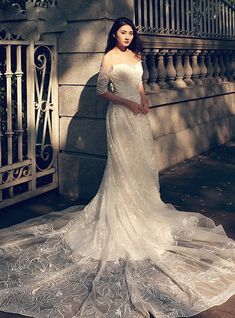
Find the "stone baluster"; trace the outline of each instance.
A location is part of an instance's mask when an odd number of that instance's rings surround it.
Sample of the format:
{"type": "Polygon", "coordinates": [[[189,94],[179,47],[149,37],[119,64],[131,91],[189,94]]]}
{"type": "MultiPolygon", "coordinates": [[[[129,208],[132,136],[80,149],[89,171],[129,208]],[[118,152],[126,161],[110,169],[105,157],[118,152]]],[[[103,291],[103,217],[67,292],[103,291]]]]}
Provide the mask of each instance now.
{"type": "Polygon", "coordinates": [[[185,82],[187,86],[194,86],[195,84],[193,80],[191,79],[193,72],[190,62],[190,57],[193,52],[193,50],[187,50],[184,55],[184,60],[183,64],[184,70],[184,82],[185,82]]]}
{"type": "Polygon", "coordinates": [[[192,79],[195,83],[197,85],[201,85],[202,83],[203,82],[199,79],[200,73],[200,69],[198,63],[198,56],[201,51],[202,50],[194,50],[192,54],[191,59],[192,65],[191,63],[193,73],[192,75],[192,79]]]}
{"type": "Polygon", "coordinates": [[[175,87],[178,88],[183,88],[187,86],[184,80],[183,81],[184,75],[185,73],[184,68],[182,64],[182,57],[185,52],[185,50],[177,50],[176,55],[175,65],[176,73],[175,87]]]}
{"type": "Polygon", "coordinates": [[[147,63],[149,73],[149,77],[148,84],[151,90],[152,91],[156,92],[159,91],[160,87],[159,86],[156,82],[158,75],[157,69],[156,66],[156,54],[160,51],[157,49],[151,49],[147,57],[146,63],[147,63]]]}
{"type": "Polygon", "coordinates": [[[235,51],[232,51],[230,55],[231,72],[232,78],[234,81],[235,79],[235,51]]]}
{"type": "Polygon", "coordinates": [[[178,51],[176,50],[168,50],[170,51],[166,53],[166,65],[167,79],[169,87],[170,88],[175,88],[175,87],[176,69],[175,69],[173,61],[173,55],[178,51]]]}
{"type": "Polygon", "coordinates": [[[206,85],[207,83],[206,78],[207,72],[207,68],[205,64],[205,56],[207,52],[206,50],[202,50],[200,54],[199,53],[198,63],[200,71],[200,80],[201,80],[203,85],[206,85]]]}
{"type": "Polygon", "coordinates": [[[143,51],[142,58],[143,73],[142,77],[143,85],[145,92],[149,92],[150,90],[150,88],[148,84],[149,74],[147,66],[147,63],[146,58],[148,54],[149,50],[146,49],[143,51]]]}
{"type": "Polygon", "coordinates": [[[229,81],[228,80],[228,79],[225,74],[226,72],[226,68],[224,64],[224,60],[223,51],[218,51],[218,63],[220,67],[220,76],[223,82],[229,81]]]}
{"type": "Polygon", "coordinates": [[[157,82],[160,88],[162,89],[166,89],[168,88],[168,84],[166,83],[167,73],[164,63],[164,55],[169,51],[165,49],[162,49],[156,54],[157,58],[157,67],[158,75],[157,82]]]}
{"type": "Polygon", "coordinates": [[[231,71],[230,67],[229,54],[231,51],[225,51],[224,58],[224,63],[226,71],[225,72],[225,76],[229,79],[227,80],[232,81],[233,78],[232,77],[231,71]]]}
{"type": "Polygon", "coordinates": [[[214,73],[214,78],[217,83],[221,83],[222,81],[222,79],[220,77],[220,67],[218,61],[218,59],[219,51],[215,51],[215,53],[214,53],[212,61],[213,61],[214,73]]]}
{"type": "Polygon", "coordinates": [[[206,80],[208,84],[211,84],[215,82],[214,77],[213,79],[214,72],[214,68],[212,63],[211,58],[214,53],[214,50],[211,50],[206,54],[205,61],[207,69],[207,73],[206,80]]]}

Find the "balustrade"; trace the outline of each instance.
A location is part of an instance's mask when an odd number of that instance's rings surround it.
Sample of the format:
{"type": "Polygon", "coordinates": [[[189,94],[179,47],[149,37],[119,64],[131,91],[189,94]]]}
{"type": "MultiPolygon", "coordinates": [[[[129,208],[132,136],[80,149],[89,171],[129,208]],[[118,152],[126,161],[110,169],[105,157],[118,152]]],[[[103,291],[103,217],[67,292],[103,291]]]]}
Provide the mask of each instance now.
{"type": "Polygon", "coordinates": [[[221,83],[235,80],[235,50],[193,49],[144,49],[143,67],[144,71],[143,80],[146,91],[158,91],[159,89],[180,89],[189,86],[194,86],[209,85],[213,83],[221,83]]]}

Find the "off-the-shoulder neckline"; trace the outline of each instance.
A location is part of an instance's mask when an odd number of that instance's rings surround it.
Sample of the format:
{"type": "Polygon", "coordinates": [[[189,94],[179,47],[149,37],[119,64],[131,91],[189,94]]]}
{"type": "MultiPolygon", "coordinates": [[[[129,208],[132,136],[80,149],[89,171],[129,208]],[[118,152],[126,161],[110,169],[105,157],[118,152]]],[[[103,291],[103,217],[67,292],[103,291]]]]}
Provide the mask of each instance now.
{"type": "Polygon", "coordinates": [[[114,64],[110,67],[112,68],[119,65],[126,65],[135,66],[139,64],[139,63],[143,61],[139,60],[138,62],[134,63],[120,63],[114,64]]]}

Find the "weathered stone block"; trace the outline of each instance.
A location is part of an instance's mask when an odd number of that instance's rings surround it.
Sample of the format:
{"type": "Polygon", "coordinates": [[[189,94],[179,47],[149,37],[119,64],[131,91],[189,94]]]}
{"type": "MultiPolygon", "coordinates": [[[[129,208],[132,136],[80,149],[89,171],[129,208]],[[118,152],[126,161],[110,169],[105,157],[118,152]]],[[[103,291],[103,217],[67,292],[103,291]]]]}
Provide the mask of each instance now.
{"type": "Polygon", "coordinates": [[[232,95],[223,95],[204,99],[200,99],[188,101],[186,100],[182,103],[177,104],[173,104],[155,108],[152,109],[149,114],[150,123],[152,127],[153,133],[154,138],[172,133],[176,133],[187,128],[192,128],[198,125],[208,122],[227,117],[234,113],[234,107],[232,107],[232,95]]]}
{"type": "Polygon", "coordinates": [[[106,155],[107,151],[106,130],[105,120],[101,119],[74,118],[71,117],[62,117],[60,120],[60,148],[61,150],[77,152],[96,155],[106,155]]]}
{"type": "Polygon", "coordinates": [[[99,70],[103,54],[96,53],[98,54],[80,53],[82,54],[61,54],[59,57],[59,84],[63,84],[78,85],[76,84],[85,85],[96,85],[97,77],[99,70]]]}
{"type": "Polygon", "coordinates": [[[62,0],[58,0],[58,6],[64,13],[68,21],[88,20],[104,18],[106,15],[106,5],[107,1],[105,0],[94,1],[94,0],[62,0]]]}
{"type": "Polygon", "coordinates": [[[58,45],[59,52],[63,53],[64,52],[102,52],[105,50],[106,42],[106,20],[97,20],[93,21],[81,21],[74,23],[70,23],[67,27],[67,31],[61,34],[59,38],[58,45]]]}
{"type": "Polygon", "coordinates": [[[194,127],[188,128],[173,134],[169,134],[165,135],[159,137],[154,140],[155,144],[156,158],[159,170],[161,170],[171,166],[185,159],[190,158],[219,144],[222,144],[230,140],[235,137],[235,117],[233,114],[232,116],[201,124],[194,127]]]}
{"type": "Polygon", "coordinates": [[[99,187],[103,174],[106,163],[106,158],[94,158],[87,156],[88,157],[75,154],[67,154],[63,152],[59,154],[59,189],[60,193],[71,198],[79,198],[86,203],[93,197],[94,197],[99,187]]]}
{"type": "Polygon", "coordinates": [[[106,111],[108,106],[108,101],[101,98],[96,95],[95,87],[87,86],[59,86],[59,110],[60,116],[84,117],[88,117],[105,118],[106,111]]]}

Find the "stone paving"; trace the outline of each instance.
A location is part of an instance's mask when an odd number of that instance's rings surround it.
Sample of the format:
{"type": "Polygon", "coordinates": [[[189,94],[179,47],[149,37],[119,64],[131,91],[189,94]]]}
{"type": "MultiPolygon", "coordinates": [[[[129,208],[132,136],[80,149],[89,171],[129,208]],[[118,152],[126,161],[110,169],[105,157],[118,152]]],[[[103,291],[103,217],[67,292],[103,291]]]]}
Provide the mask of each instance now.
{"type": "MultiPolygon", "coordinates": [[[[172,203],[178,210],[199,212],[209,217],[213,218],[216,224],[222,224],[229,237],[235,238],[235,140],[231,142],[184,161],[170,168],[164,170],[160,172],[161,195],[164,202],[172,203]]],[[[4,209],[0,210],[0,228],[6,227],[23,221],[26,219],[34,217],[54,211],[61,210],[69,206],[85,202],[73,201],[61,197],[56,190],[48,193],[4,209]]],[[[210,309],[194,317],[197,318],[235,318],[235,295],[222,305],[210,309]]],[[[0,318],[23,318],[24,316],[0,312],[0,318]]]]}

